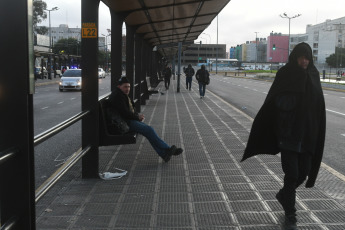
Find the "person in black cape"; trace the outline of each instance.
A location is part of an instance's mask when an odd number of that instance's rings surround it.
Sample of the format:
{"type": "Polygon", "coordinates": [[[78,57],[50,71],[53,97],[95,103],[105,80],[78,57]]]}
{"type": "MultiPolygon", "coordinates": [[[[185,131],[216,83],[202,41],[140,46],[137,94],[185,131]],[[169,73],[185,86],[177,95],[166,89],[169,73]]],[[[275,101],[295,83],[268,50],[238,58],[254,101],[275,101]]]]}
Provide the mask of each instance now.
{"type": "Polygon", "coordinates": [[[311,47],[306,43],[299,43],[290,54],[288,63],[279,70],[264,102],[254,120],[242,161],[250,157],[260,154],[273,154],[281,153],[281,162],[284,175],[284,184],[281,190],[277,193],[276,198],[282,206],[285,212],[285,229],[297,229],[297,224],[295,204],[296,198],[296,190],[307,178],[306,185],[307,188],[313,187],[315,183],[320,166],[323,154],[325,138],[326,122],[326,116],[325,103],[320,81],[320,75],[313,63],[312,52],[311,47]]]}

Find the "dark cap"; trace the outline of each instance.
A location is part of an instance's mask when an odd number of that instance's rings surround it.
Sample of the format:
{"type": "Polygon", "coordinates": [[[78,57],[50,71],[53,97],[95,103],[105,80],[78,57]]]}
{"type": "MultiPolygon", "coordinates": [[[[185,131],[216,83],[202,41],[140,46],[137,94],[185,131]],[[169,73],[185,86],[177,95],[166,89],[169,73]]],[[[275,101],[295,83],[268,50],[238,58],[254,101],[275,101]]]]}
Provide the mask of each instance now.
{"type": "Polygon", "coordinates": [[[118,80],[118,85],[121,85],[125,83],[130,83],[127,77],[124,76],[122,77],[118,80]]]}

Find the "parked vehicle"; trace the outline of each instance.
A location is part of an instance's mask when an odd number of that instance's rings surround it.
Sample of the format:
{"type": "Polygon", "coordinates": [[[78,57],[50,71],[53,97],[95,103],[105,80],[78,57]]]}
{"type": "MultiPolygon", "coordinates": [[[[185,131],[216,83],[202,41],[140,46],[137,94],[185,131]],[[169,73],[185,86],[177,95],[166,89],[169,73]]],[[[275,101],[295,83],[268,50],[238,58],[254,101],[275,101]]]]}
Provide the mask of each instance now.
{"type": "Polygon", "coordinates": [[[101,78],[105,78],[105,72],[102,68],[98,68],[98,77],[101,78]]]}
{"type": "Polygon", "coordinates": [[[34,70],[34,75],[36,81],[38,78],[42,78],[41,75],[41,67],[35,67],[34,70]]]}
{"type": "Polygon", "coordinates": [[[81,90],[82,88],[82,80],[81,69],[69,69],[65,71],[60,80],[59,87],[60,92],[64,90],[81,90]]]}

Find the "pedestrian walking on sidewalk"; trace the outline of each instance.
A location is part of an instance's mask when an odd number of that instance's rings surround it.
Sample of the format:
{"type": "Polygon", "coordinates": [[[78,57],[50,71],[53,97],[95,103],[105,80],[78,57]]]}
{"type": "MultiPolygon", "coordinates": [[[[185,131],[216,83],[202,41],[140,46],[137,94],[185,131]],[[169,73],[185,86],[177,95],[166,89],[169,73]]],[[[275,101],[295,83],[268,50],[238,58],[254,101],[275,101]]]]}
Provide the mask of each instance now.
{"type": "Polygon", "coordinates": [[[187,89],[191,90],[192,80],[193,75],[194,77],[195,72],[190,63],[187,68],[184,69],[184,72],[186,76],[186,89],[189,90],[187,89]]]}
{"type": "Polygon", "coordinates": [[[110,105],[118,111],[123,119],[126,121],[129,127],[129,131],[141,134],[147,138],[152,146],[160,157],[167,163],[173,155],[175,156],[179,155],[183,152],[183,148],[178,148],[174,145],[170,146],[164,141],[160,138],[152,127],[148,125],[143,122],[144,118],[144,114],[138,114],[135,110],[134,102],[129,98],[130,87],[130,83],[127,77],[123,77],[119,79],[117,87],[111,94],[109,97],[110,105]]]}
{"type": "Polygon", "coordinates": [[[199,84],[199,90],[201,100],[205,95],[206,87],[210,82],[209,73],[205,68],[205,65],[202,65],[200,69],[196,72],[196,78],[199,84]]]}
{"type": "Polygon", "coordinates": [[[284,184],[281,190],[277,193],[276,198],[282,206],[285,212],[285,229],[297,229],[297,224],[295,204],[296,200],[296,189],[307,179],[305,187],[309,188],[314,186],[320,166],[323,154],[325,137],[326,122],[325,103],[323,93],[320,82],[320,75],[313,63],[312,51],[310,46],[306,43],[300,43],[294,48],[289,57],[288,63],[277,72],[276,77],[261,108],[255,118],[252,127],[242,161],[255,155],[262,154],[274,154],[281,153],[281,163],[284,174],[284,184]]]}
{"type": "Polygon", "coordinates": [[[164,70],[164,78],[165,86],[166,90],[168,90],[170,85],[170,80],[172,73],[171,68],[167,65],[164,70]]]}

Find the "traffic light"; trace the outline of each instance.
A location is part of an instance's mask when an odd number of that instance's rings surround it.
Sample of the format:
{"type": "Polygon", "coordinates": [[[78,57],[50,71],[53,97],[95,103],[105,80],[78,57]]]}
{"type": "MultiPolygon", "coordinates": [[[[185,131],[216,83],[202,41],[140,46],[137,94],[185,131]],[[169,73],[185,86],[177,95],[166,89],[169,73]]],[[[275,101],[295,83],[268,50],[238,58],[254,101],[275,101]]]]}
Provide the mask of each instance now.
{"type": "Polygon", "coordinates": [[[272,49],[275,50],[276,48],[274,43],[272,49]]]}

